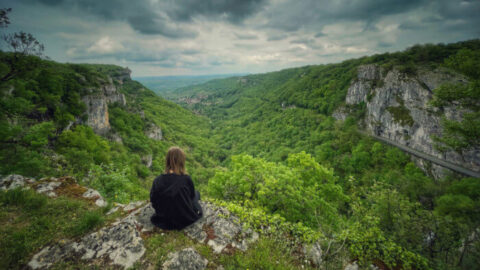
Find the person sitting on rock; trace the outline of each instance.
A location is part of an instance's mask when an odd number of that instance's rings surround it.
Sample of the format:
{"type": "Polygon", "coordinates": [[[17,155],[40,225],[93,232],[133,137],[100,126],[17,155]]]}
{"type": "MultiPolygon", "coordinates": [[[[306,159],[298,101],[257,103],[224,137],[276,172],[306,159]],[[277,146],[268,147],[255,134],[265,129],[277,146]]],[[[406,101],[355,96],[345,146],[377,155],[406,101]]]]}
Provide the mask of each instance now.
{"type": "Polygon", "coordinates": [[[166,160],[165,172],[156,178],[153,183],[150,193],[150,200],[152,205],[155,210],[155,214],[150,218],[153,224],[163,229],[172,230],[179,230],[193,223],[202,217],[203,211],[198,202],[200,198],[199,192],[195,190],[193,182],[191,178],[185,171],[185,163],[186,157],[184,152],[179,147],[172,147],[167,151],[166,160]]]}

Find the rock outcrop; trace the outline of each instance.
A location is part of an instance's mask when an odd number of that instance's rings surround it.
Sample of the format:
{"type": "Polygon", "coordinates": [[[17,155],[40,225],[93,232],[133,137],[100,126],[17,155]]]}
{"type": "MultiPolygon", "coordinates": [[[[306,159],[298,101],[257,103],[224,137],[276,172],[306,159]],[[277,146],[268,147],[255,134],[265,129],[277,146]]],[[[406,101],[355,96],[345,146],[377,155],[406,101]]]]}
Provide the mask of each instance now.
{"type": "Polygon", "coordinates": [[[124,94],[118,92],[118,90],[113,81],[111,77],[107,77],[107,81],[99,80],[101,86],[97,88],[88,88],[84,90],[89,94],[82,97],[82,101],[86,104],[86,112],[88,117],[86,124],[92,128],[97,134],[105,135],[110,129],[109,117],[108,110],[108,104],[114,103],[118,103],[122,105],[126,105],[126,99],[124,94]]]}
{"type": "Polygon", "coordinates": [[[200,202],[204,214],[202,218],[190,226],[184,229],[187,235],[198,242],[207,244],[213,249],[214,253],[228,252],[234,249],[245,251],[251,243],[255,242],[259,238],[259,234],[250,229],[244,230],[242,224],[238,218],[230,213],[227,209],[221,207],[217,207],[210,203],[200,202]]]}
{"type": "MultiPolygon", "coordinates": [[[[120,204],[110,210],[109,215],[121,210],[129,215],[118,220],[109,226],[87,235],[76,241],[68,240],[45,247],[35,254],[28,265],[31,269],[46,269],[61,261],[70,260],[83,260],[86,264],[99,260],[124,269],[130,267],[144,255],[145,249],[142,237],[152,233],[157,230],[149,220],[155,210],[145,200],[124,205],[120,204]]],[[[258,239],[258,234],[250,230],[244,232],[241,222],[224,208],[217,207],[209,203],[201,202],[205,215],[198,221],[185,229],[185,233],[193,239],[211,246],[215,253],[230,252],[236,249],[245,251],[251,243],[258,239]]],[[[208,262],[191,248],[188,248],[171,254],[163,265],[164,269],[204,269],[208,262]]]]}
{"type": "Polygon", "coordinates": [[[163,269],[168,270],[201,270],[205,269],[208,263],[208,260],[204,258],[196,251],[192,248],[187,248],[180,251],[168,254],[168,259],[163,264],[163,269]]]}
{"type": "Polygon", "coordinates": [[[155,124],[151,124],[146,128],[145,133],[145,135],[149,138],[156,140],[162,140],[162,132],[161,128],[155,125],[155,124]]]}
{"type": "MultiPolygon", "coordinates": [[[[40,249],[30,260],[27,265],[31,269],[48,269],[60,262],[70,261],[83,265],[119,268],[126,269],[138,262],[142,264],[146,248],[143,240],[154,234],[163,232],[152,224],[150,220],[155,211],[148,201],[138,201],[127,204],[115,204],[106,215],[116,219],[111,223],[95,232],[90,233],[77,239],[61,239],[40,249]]],[[[203,217],[183,230],[186,236],[199,243],[210,247],[214,253],[233,254],[236,250],[245,251],[255,242],[259,239],[259,234],[251,229],[245,227],[238,217],[229,212],[226,208],[217,206],[208,202],[200,201],[204,213],[203,217]]],[[[99,207],[106,206],[105,202],[98,191],[78,185],[73,177],[45,178],[38,180],[17,175],[10,175],[0,179],[0,190],[9,190],[17,188],[32,189],[38,192],[54,198],[61,195],[89,201],[99,207]]],[[[171,252],[166,261],[162,265],[163,269],[205,269],[209,262],[190,246],[183,249],[171,252]]],[[[300,244],[299,249],[305,259],[309,260],[313,265],[320,266],[322,262],[322,248],[318,242],[313,244],[300,244]]],[[[222,269],[220,265],[218,269],[222,269]]]]}
{"type": "Polygon", "coordinates": [[[53,177],[43,178],[37,180],[19,175],[13,174],[0,179],[0,190],[9,190],[17,188],[32,189],[39,193],[44,194],[52,198],[54,198],[60,195],[72,196],[90,201],[100,207],[103,207],[107,205],[106,201],[103,198],[98,191],[78,185],[74,178],[69,176],[57,178],[53,177]]]}
{"type": "MultiPolygon", "coordinates": [[[[346,105],[353,105],[364,102],[366,106],[365,126],[368,132],[391,140],[425,153],[462,166],[475,171],[480,171],[480,149],[472,149],[461,154],[451,151],[442,153],[435,149],[432,137],[436,135],[442,135],[441,116],[454,120],[461,120],[464,110],[454,106],[440,109],[431,107],[428,103],[432,98],[434,89],[444,83],[450,82],[466,83],[467,79],[465,77],[447,70],[439,69],[434,70],[420,69],[415,76],[406,74],[394,69],[387,72],[376,65],[359,66],[357,77],[349,88],[346,98],[346,105]]],[[[444,171],[442,167],[432,164],[430,172],[434,177],[440,177],[444,175],[444,171]]],[[[345,119],[347,108],[341,107],[332,115],[338,119],[345,119]]]]}
{"type": "Polygon", "coordinates": [[[111,74],[112,77],[117,83],[122,84],[123,84],[124,81],[132,79],[131,78],[131,71],[128,67],[126,68],[120,69],[115,72],[115,74],[111,74]]]}

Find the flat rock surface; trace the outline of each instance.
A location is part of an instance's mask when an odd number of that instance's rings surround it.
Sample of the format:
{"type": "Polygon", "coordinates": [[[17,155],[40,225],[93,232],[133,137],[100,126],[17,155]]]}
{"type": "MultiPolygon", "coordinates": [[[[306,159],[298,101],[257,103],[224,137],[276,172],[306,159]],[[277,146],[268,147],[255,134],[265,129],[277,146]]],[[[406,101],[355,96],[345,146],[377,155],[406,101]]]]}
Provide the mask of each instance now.
{"type": "Polygon", "coordinates": [[[202,218],[188,227],[184,229],[188,236],[200,242],[208,244],[212,248],[215,253],[220,253],[229,249],[236,248],[243,251],[247,250],[249,244],[256,241],[259,237],[257,233],[249,229],[244,230],[238,218],[232,215],[229,211],[224,208],[218,207],[210,203],[204,202],[200,202],[204,214],[202,218]]]}
{"type": "Polygon", "coordinates": [[[65,243],[45,247],[40,252],[33,256],[32,260],[27,265],[32,269],[45,269],[50,267],[57,262],[66,260],[79,259],[87,261],[104,260],[111,264],[125,269],[130,267],[144,255],[145,249],[141,236],[141,232],[146,232],[142,229],[147,228],[152,231],[153,229],[148,216],[148,223],[145,217],[154,212],[149,212],[151,208],[149,204],[145,206],[137,209],[124,218],[96,232],[87,235],[76,241],[68,241],[65,243]]]}
{"type": "Polygon", "coordinates": [[[205,269],[209,261],[203,257],[196,251],[192,248],[187,248],[180,251],[167,254],[167,260],[162,264],[163,269],[168,270],[200,270],[205,269]]]}

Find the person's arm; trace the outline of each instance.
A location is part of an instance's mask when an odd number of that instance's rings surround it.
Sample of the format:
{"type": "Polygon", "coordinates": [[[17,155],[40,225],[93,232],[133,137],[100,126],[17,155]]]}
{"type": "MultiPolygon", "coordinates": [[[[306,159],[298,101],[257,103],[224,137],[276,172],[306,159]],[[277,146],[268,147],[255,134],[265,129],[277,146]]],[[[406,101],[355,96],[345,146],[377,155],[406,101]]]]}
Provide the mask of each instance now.
{"type": "Polygon", "coordinates": [[[187,175],[187,184],[190,190],[190,196],[192,199],[195,198],[195,191],[194,184],[190,176],[187,175]]]}
{"type": "Polygon", "coordinates": [[[154,192],[155,194],[156,188],[156,182],[157,178],[155,178],[152,184],[152,186],[150,192],[150,202],[153,202],[154,192]]]}

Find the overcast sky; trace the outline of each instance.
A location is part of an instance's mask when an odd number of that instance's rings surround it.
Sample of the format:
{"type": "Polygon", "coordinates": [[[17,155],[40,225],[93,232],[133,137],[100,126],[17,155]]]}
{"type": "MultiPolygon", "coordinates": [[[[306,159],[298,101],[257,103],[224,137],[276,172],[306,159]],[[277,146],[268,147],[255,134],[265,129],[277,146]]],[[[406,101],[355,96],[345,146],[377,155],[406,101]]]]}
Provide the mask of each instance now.
{"type": "Polygon", "coordinates": [[[45,45],[45,54],[54,60],[62,62],[82,62],[115,64],[129,67],[135,76],[190,75],[236,73],[258,73],[305,65],[338,62],[345,59],[389,51],[398,51],[419,43],[448,43],[480,37],[480,0],[459,1],[454,0],[271,0],[43,0],[0,0],[0,7],[11,7],[11,26],[6,31],[24,31],[32,33],[45,45]]]}

